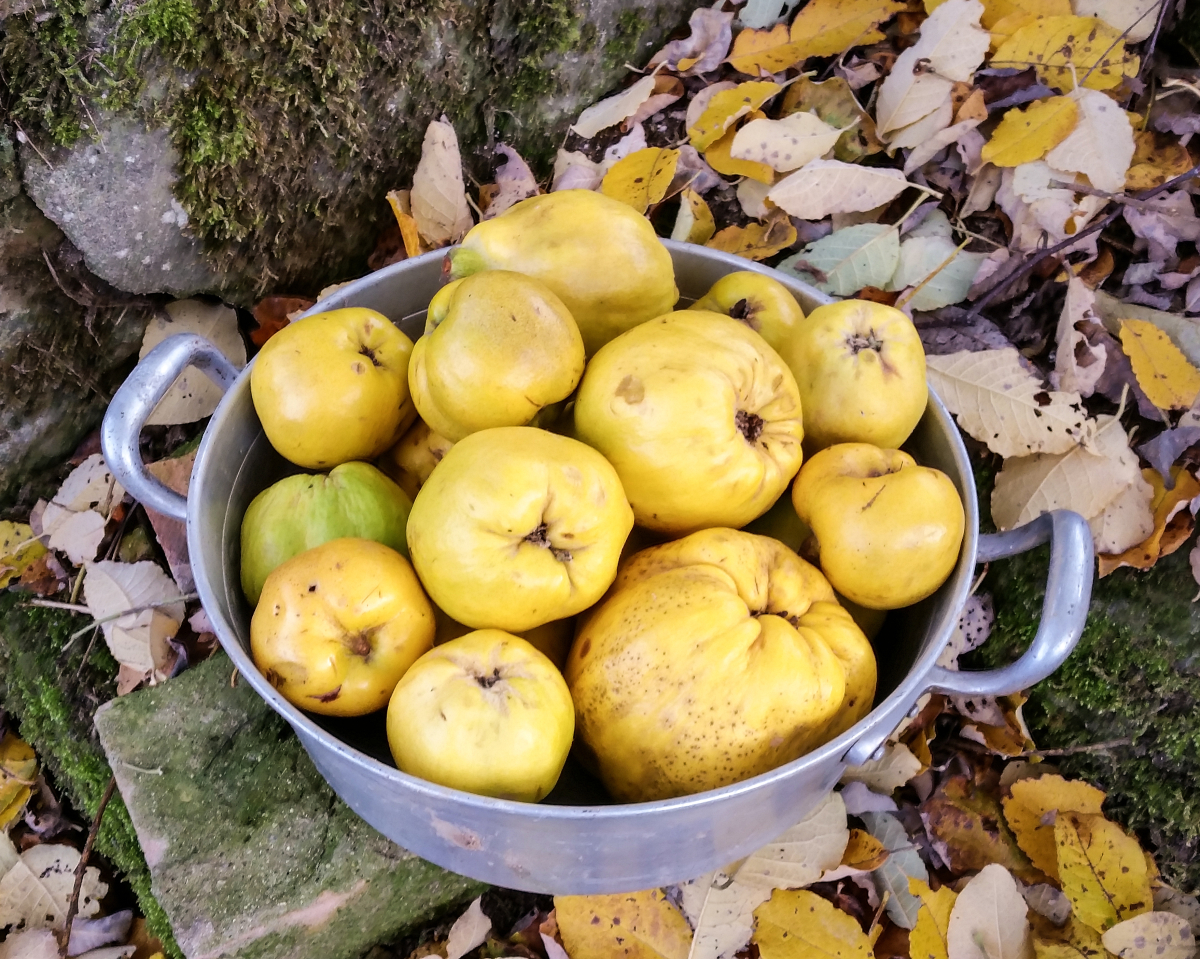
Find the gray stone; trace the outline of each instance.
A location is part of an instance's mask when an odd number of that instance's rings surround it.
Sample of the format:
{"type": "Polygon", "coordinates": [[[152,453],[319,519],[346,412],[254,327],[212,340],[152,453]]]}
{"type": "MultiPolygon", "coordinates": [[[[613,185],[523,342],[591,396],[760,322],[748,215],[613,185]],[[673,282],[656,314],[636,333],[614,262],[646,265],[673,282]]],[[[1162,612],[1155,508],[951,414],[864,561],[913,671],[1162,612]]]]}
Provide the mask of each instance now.
{"type": "Polygon", "coordinates": [[[104,704],[94,722],[147,859],[155,897],[169,915],[178,943],[189,959],[294,957],[298,959],[356,959],[375,944],[388,941],[483,891],[479,884],[447,872],[395,846],[363,822],[331,792],[289,729],[246,684],[230,688],[231,664],[222,653],[158,687],[141,691],[104,704]]]}
{"type": "Polygon", "coordinates": [[[100,114],[97,139],[82,139],[71,148],[55,150],[44,159],[27,144],[20,150],[25,188],[42,212],[53,221],[83,254],[89,270],[117,288],[130,293],[166,292],[183,298],[199,292],[218,293],[234,284],[235,278],[214,269],[204,256],[200,242],[185,231],[189,217],[172,192],[179,158],[166,128],[149,129],[135,117],[100,114]]]}

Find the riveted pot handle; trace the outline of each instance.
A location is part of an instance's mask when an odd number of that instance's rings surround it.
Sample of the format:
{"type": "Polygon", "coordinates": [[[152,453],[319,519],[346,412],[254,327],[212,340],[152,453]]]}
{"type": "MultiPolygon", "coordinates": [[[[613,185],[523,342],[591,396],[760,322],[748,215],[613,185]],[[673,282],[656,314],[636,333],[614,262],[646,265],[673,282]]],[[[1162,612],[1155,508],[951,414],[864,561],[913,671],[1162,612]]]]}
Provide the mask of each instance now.
{"type": "Polygon", "coordinates": [[[101,430],[101,444],[106,464],[120,484],[136,499],[151,509],[182,521],[186,519],[186,498],[170,489],[146,471],[139,449],[140,432],[156,406],[184,370],[191,365],[205,373],[222,391],[228,390],[238,376],[238,371],[214,345],[196,334],[176,334],[158,344],[142,359],[116,393],[105,415],[101,430]]]}

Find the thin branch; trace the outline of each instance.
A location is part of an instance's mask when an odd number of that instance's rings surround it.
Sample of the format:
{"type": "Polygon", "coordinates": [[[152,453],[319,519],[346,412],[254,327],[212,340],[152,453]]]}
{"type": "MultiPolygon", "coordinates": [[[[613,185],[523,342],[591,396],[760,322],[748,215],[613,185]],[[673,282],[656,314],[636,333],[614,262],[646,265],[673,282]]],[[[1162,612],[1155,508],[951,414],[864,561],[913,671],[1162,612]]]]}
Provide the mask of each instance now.
{"type": "Polygon", "coordinates": [[[98,834],[105,810],[116,788],[116,778],[111,777],[100,802],[75,872],[75,879],[64,928],[60,934],[59,943],[59,958],[63,959],[67,958],[72,924],[78,910],[83,881],[88,861],[98,834]]]}
{"type": "Polygon", "coordinates": [[[1137,78],[1143,81],[1143,76],[1153,57],[1161,29],[1165,20],[1166,13],[1170,4],[1170,0],[1161,0],[1155,26],[1148,46],[1144,52],[1141,67],[1137,78]]]}
{"type": "Polygon", "coordinates": [[[1063,757],[1083,753],[1100,752],[1115,748],[1133,745],[1132,736],[1099,743],[1080,745],[1056,749],[1030,750],[1020,753],[1019,757],[1063,757]]]}
{"type": "Polygon", "coordinates": [[[96,619],[93,623],[72,634],[69,639],[73,640],[98,625],[120,619],[128,615],[156,609],[182,602],[187,602],[198,599],[198,593],[188,593],[158,602],[143,605],[123,610],[105,617],[96,619]]]}
{"type": "Polygon", "coordinates": [[[35,598],[30,600],[24,605],[36,607],[67,610],[74,613],[85,614],[90,614],[90,609],[83,605],[35,598]]]}

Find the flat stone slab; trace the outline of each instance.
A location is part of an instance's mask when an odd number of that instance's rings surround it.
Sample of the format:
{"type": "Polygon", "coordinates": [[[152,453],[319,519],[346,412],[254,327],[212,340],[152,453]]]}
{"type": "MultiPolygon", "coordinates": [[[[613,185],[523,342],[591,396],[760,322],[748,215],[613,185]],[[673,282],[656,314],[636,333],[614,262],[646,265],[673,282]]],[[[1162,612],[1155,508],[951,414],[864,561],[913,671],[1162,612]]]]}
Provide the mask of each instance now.
{"type": "Polygon", "coordinates": [[[220,653],[161,686],[116,699],[99,708],[94,722],[147,859],[154,894],[169,916],[179,945],[189,959],[275,959],[357,959],[374,945],[388,941],[476,895],[485,887],[444,870],[398,847],[357,817],[328,787],[287,725],[245,683],[230,689],[231,663],[220,653]]]}

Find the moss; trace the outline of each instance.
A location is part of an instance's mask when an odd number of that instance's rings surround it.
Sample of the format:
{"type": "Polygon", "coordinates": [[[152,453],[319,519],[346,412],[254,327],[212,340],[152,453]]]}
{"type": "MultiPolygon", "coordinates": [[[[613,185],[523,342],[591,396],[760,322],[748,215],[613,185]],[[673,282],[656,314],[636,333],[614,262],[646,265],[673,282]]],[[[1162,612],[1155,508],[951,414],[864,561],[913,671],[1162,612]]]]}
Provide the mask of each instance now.
{"type": "Polygon", "coordinates": [[[629,62],[634,62],[639,51],[639,43],[647,26],[647,15],[637,10],[628,10],[619,15],[613,36],[604,47],[604,64],[611,68],[619,67],[629,62]]]}
{"type": "MultiPolygon", "coordinates": [[[[80,618],[60,611],[28,607],[19,593],[0,593],[0,702],[18,717],[23,737],[30,742],[77,809],[87,816],[94,816],[112,774],[92,727],[92,715],[99,704],[114,697],[117,668],[101,638],[88,650],[86,635],[71,642],[70,635],[80,626],[80,618]]],[[[97,839],[97,850],[113,863],[132,887],[153,934],[161,938],[171,956],[179,956],[167,918],[151,892],[149,873],[125,805],[117,794],[108,805],[97,839]]]]}

